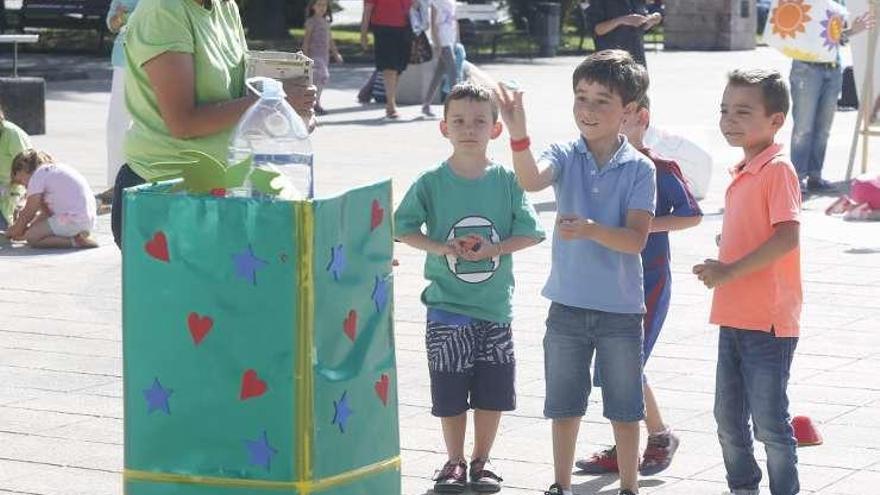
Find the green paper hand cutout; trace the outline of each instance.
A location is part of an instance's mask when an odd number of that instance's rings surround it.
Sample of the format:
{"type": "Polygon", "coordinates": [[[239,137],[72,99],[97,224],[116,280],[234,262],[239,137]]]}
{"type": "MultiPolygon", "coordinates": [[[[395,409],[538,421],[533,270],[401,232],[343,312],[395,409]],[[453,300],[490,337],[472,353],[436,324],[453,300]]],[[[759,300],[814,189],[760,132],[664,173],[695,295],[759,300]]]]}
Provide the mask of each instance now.
{"type": "Polygon", "coordinates": [[[213,157],[200,151],[192,150],[185,150],[180,153],[183,158],[179,161],[160,162],[152,165],[153,169],[168,172],[155,180],[158,181],[182,178],[182,182],[174,186],[171,192],[185,191],[194,194],[209,194],[216,189],[230,189],[240,187],[244,184],[249,172],[252,186],[260,193],[276,197],[282,189],[271,186],[271,182],[281,174],[261,169],[255,169],[251,172],[252,159],[249,157],[241,162],[228,167],[221,163],[213,157]]]}

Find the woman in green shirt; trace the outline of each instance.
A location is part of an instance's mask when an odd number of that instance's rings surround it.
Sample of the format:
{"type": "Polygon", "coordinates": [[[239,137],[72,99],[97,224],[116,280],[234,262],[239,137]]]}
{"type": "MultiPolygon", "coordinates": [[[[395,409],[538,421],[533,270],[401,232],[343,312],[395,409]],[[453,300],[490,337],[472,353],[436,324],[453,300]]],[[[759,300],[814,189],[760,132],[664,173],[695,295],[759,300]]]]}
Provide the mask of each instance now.
{"type": "Polygon", "coordinates": [[[2,108],[0,108],[0,230],[6,230],[13,222],[13,214],[16,207],[24,196],[25,191],[21,186],[11,184],[11,164],[16,155],[25,150],[32,147],[28,135],[20,128],[13,123],[6,120],[2,108]]]}
{"type": "MultiPolygon", "coordinates": [[[[242,115],[256,100],[256,96],[246,94],[244,85],[247,45],[237,6],[233,0],[141,0],[128,21],[125,43],[126,66],[125,101],[132,118],[132,125],[127,132],[124,147],[127,164],[120,169],[115,181],[112,216],[112,226],[115,242],[122,247],[122,195],[125,188],[151,181],[164,174],[154,169],[151,164],[176,160],[183,150],[199,150],[225,163],[231,131],[242,115]]],[[[284,83],[288,101],[313,129],[314,124],[315,87],[289,81],[284,83]]]]}

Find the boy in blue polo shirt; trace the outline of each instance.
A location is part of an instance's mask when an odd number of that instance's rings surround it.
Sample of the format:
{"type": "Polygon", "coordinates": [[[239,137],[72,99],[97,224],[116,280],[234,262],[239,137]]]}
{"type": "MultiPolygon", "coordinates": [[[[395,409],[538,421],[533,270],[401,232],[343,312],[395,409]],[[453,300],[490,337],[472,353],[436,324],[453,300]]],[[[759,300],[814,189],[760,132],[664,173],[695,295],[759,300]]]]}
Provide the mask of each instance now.
{"type": "Polygon", "coordinates": [[[538,191],[553,185],[559,211],[553,240],[551,272],[542,294],[551,300],[544,345],[546,391],[544,415],[552,420],[555,480],[546,495],[570,495],[575,446],[581,418],[585,414],[590,390],[590,363],[596,350],[596,365],[603,377],[603,415],[612,422],[618,453],[621,495],[635,495],[638,491],[639,423],[645,416],[642,383],[642,323],[645,307],[640,253],[646,244],[655,208],[655,169],[650,160],[618,134],[625,117],[634,113],[648,86],[648,72],[623,50],[606,50],[591,55],[573,71],[574,121],[581,135],[574,141],[553,145],[536,161],[530,150],[522,94],[499,87],[502,117],[510,132],[514,167],[519,182],[526,191],[538,191]]]}
{"type": "MultiPolygon", "coordinates": [[[[638,104],[637,112],[625,121],[621,130],[630,143],[651,159],[656,168],[657,188],[657,202],[655,214],[647,244],[641,254],[644,277],[644,289],[646,308],[644,324],[643,365],[647,361],[659,336],[668,312],[671,296],[671,259],[669,233],[693,227],[699,224],[702,218],[702,213],[677,164],[659,157],[644,145],[644,138],[650,122],[650,102],[647,95],[638,104]]],[[[666,469],[670,464],[679,444],[678,436],[664,422],[657,402],[646,377],[644,387],[648,441],[639,468],[639,473],[644,476],[656,475],[666,469]]],[[[618,471],[616,447],[612,447],[575,462],[578,468],[589,474],[601,474],[618,471]]],[[[594,385],[601,386],[600,373],[594,373],[594,385]]]]}

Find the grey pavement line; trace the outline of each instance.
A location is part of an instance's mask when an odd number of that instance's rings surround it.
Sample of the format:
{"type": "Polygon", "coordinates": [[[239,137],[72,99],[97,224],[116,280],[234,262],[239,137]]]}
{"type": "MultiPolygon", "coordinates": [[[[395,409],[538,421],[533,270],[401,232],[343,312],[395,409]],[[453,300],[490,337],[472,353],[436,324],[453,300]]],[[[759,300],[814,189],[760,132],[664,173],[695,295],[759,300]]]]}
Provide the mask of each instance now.
{"type": "MultiPolygon", "coordinates": [[[[98,414],[64,411],[59,411],[51,409],[44,409],[29,407],[23,407],[18,404],[25,404],[34,399],[24,399],[20,402],[12,402],[14,403],[4,405],[5,408],[27,411],[42,412],[50,412],[68,415],[71,416],[80,416],[88,418],[105,419],[113,419],[122,420],[122,417],[103,415],[98,414]]],[[[43,389],[30,388],[27,390],[41,390],[43,389]]],[[[100,396],[106,398],[114,398],[116,397],[100,396]]]]}
{"type": "MultiPolygon", "coordinates": [[[[31,366],[25,366],[10,364],[5,364],[1,367],[40,371],[44,371],[69,374],[74,375],[93,376],[113,378],[122,378],[122,374],[115,374],[101,373],[77,370],[51,368],[47,367],[31,366]]],[[[79,357],[83,357],[82,355],[78,355],[79,357]]],[[[98,356],[102,358],[106,356],[98,356]]]]}
{"type": "MultiPolygon", "coordinates": [[[[11,435],[31,437],[46,439],[61,440],[68,441],[72,440],[84,443],[117,446],[121,446],[124,444],[120,442],[110,442],[94,440],[76,438],[54,435],[48,435],[40,433],[25,434],[20,432],[4,430],[0,430],[0,433],[11,435]]],[[[88,420],[84,420],[79,422],[66,425],[64,427],[74,426],[88,420]]],[[[43,464],[42,462],[26,461],[21,462],[31,462],[37,464],[43,464]]],[[[77,467],[75,466],[63,466],[66,467],[77,467]]],[[[98,470],[102,472],[107,470],[98,470]]],[[[112,473],[117,471],[108,471],[112,473]]],[[[91,469],[89,468],[81,468],[84,469],[91,469]]]]}
{"type": "MultiPolygon", "coordinates": [[[[119,339],[100,337],[96,337],[85,335],[58,335],[55,337],[62,338],[76,339],[111,342],[123,342],[119,339]]],[[[33,331],[13,330],[4,328],[0,328],[0,333],[4,333],[28,335],[32,335],[46,338],[47,334],[39,332],[33,331]]],[[[12,349],[33,350],[43,352],[58,352],[56,351],[46,351],[43,349],[36,349],[9,347],[12,349]]],[[[74,355],[85,356],[89,356],[91,355],[77,354],[71,354],[74,355]]],[[[95,357],[107,357],[109,356],[97,355],[95,357]]]]}
{"type": "MultiPolygon", "coordinates": [[[[11,291],[27,293],[31,294],[44,295],[80,297],[84,297],[93,296],[90,294],[79,292],[67,292],[52,290],[20,288],[2,287],[0,290],[7,291],[11,291]]],[[[102,294],[103,300],[114,301],[121,301],[121,297],[104,294],[102,294]]],[[[64,254],[66,253],[57,252],[57,254],[64,254]]]]}
{"type": "MultiPolygon", "coordinates": [[[[56,467],[94,472],[99,472],[115,474],[119,474],[121,472],[114,470],[98,469],[66,464],[37,461],[32,461],[10,458],[0,457],[0,461],[7,461],[25,464],[47,466],[56,467]]],[[[29,493],[27,492],[18,492],[21,493],[29,493]]]]}
{"type": "MultiPolygon", "coordinates": [[[[834,421],[851,413],[859,410],[866,406],[862,405],[845,405],[851,409],[849,409],[834,416],[825,419],[823,422],[827,424],[834,424],[834,421]]],[[[880,451],[880,448],[874,449],[869,448],[869,450],[876,450],[880,451]]]]}
{"type": "MultiPolygon", "coordinates": [[[[24,318],[36,320],[41,321],[51,321],[67,323],[82,323],[82,319],[62,318],[52,317],[47,315],[37,316],[22,314],[16,314],[15,316],[18,318],[24,318]]],[[[113,325],[99,323],[96,325],[111,326],[113,325]]],[[[105,310],[101,312],[110,312],[109,310],[105,310]]]]}

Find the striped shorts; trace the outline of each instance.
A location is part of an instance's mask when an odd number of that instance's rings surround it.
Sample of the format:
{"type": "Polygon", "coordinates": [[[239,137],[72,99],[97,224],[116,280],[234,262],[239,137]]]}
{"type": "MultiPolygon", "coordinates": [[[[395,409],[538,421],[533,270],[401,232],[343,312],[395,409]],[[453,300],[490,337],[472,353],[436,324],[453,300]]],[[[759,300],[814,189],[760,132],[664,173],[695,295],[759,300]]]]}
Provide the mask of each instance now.
{"type": "Polygon", "coordinates": [[[456,416],[471,408],[495,411],[509,411],[515,409],[515,361],[511,327],[509,323],[490,322],[436,310],[431,310],[427,324],[426,345],[431,382],[432,400],[432,415],[440,417],[456,416]]]}

